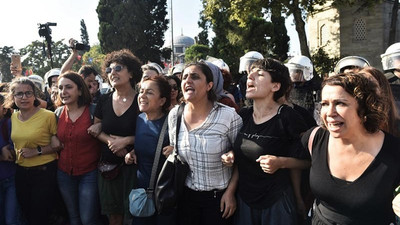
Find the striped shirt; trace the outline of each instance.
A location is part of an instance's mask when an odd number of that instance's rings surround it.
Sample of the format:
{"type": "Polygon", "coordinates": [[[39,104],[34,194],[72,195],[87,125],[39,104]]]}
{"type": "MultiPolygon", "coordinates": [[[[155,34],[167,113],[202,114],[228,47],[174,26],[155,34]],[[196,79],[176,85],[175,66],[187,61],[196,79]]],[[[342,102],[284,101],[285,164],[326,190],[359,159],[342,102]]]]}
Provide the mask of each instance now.
{"type": "MultiPolygon", "coordinates": [[[[178,144],[179,154],[183,160],[187,162],[190,168],[190,172],[186,180],[186,186],[193,190],[200,191],[223,190],[228,186],[232,173],[232,169],[223,165],[221,161],[221,155],[233,149],[233,144],[238,133],[242,125],[242,118],[236,113],[234,109],[219,103],[215,103],[208,116],[201,126],[188,131],[183,118],[181,121],[178,140],[178,144]]],[[[169,114],[169,133],[171,146],[175,146],[176,127],[177,111],[178,107],[174,107],[169,114]]]]}

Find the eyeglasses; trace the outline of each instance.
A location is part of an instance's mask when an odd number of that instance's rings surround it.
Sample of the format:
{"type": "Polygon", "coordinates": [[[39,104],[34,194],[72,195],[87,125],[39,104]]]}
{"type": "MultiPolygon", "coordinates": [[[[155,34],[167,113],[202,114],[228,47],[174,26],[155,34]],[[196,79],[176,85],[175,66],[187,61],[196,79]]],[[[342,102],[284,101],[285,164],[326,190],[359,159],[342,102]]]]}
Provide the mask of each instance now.
{"type": "Polygon", "coordinates": [[[18,92],[14,94],[14,97],[21,99],[22,99],[25,94],[26,98],[29,98],[33,96],[34,92],[32,91],[27,91],[25,92],[18,92]]]}
{"type": "Polygon", "coordinates": [[[176,84],[172,85],[170,85],[171,87],[171,89],[176,90],[178,90],[178,88],[176,84]]]}
{"type": "Polygon", "coordinates": [[[107,74],[111,73],[113,69],[115,72],[120,72],[124,67],[125,66],[118,65],[116,66],[112,67],[114,68],[108,67],[106,68],[105,71],[107,74]]]}

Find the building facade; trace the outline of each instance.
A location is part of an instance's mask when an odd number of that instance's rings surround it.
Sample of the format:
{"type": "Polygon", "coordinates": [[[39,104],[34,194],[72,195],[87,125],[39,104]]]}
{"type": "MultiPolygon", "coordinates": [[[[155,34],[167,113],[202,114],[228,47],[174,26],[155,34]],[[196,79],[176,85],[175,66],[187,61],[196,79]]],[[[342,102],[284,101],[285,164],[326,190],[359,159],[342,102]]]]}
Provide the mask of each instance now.
{"type": "MultiPolygon", "coordinates": [[[[355,55],[366,58],[372,66],[382,69],[380,54],[383,54],[388,46],[392,9],[394,0],[386,0],[371,8],[360,9],[360,6],[334,8],[331,1],[320,7],[318,12],[308,16],[307,21],[308,25],[309,43],[309,47],[312,54],[320,48],[323,48],[330,56],[342,58],[346,56],[355,55]]],[[[398,16],[397,23],[396,43],[400,41],[400,20],[398,16]]]]}

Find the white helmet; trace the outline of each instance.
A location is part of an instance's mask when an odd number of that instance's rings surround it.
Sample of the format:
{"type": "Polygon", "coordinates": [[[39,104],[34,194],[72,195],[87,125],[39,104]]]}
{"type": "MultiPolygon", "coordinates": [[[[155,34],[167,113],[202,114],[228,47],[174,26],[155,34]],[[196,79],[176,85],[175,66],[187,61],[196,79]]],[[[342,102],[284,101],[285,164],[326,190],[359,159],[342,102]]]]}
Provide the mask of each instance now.
{"type": "Polygon", "coordinates": [[[343,58],[342,58],[336,65],[334,69],[335,74],[343,73],[345,68],[348,67],[356,67],[363,68],[367,66],[370,66],[369,62],[364,58],[359,56],[348,56],[343,58]]]}
{"type": "Polygon", "coordinates": [[[171,75],[175,75],[176,74],[181,73],[183,72],[184,64],[182,63],[178,64],[177,64],[172,68],[171,75]]]}
{"type": "Polygon", "coordinates": [[[206,59],[206,61],[210,62],[218,67],[219,67],[220,70],[225,70],[229,72],[230,72],[230,69],[228,65],[221,59],[210,56],[207,56],[206,59]]]}
{"type": "Polygon", "coordinates": [[[313,65],[311,61],[308,57],[302,55],[298,55],[291,58],[285,66],[287,66],[289,70],[290,77],[293,82],[303,82],[311,80],[313,77],[313,65]]]}
{"type": "Polygon", "coordinates": [[[34,83],[38,88],[38,90],[39,88],[42,92],[44,89],[45,84],[43,79],[42,77],[38,75],[32,74],[33,75],[29,75],[28,78],[30,80],[33,82],[34,82],[34,83]]]}
{"type": "Polygon", "coordinates": [[[60,76],[61,69],[59,68],[55,68],[50,70],[45,74],[44,79],[46,84],[50,89],[51,87],[51,78],[55,76],[60,76]]]}
{"type": "Polygon", "coordinates": [[[96,75],[95,77],[95,81],[98,82],[99,86],[98,84],[99,88],[100,89],[101,89],[103,84],[103,80],[101,76],[100,75],[96,75]]]}
{"type": "Polygon", "coordinates": [[[156,69],[159,75],[163,75],[164,73],[163,74],[163,69],[160,65],[156,63],[151,62],[149,63],[148,63],[142,66],[142,68],[145,68],[147,66],[152,67],[156,69]]]}
{"type": "Polygon", "coordinates": [[[260,53],[256,51],[251,51],[249,52],[248,52],[240,58],[239,73],[248,72],[248,71],[250,68],[251,64],[255,61],[259,59],[264,59],[264,58],[261,53],[260,53]]]}
{"type": "Polygon", "coordinates": [[[386,72],[390,71],[394,69],[400,69],[400,42],[393,44],[387,48],[386,52],[385,53],[381,55],[383,70],[386,72]]]}

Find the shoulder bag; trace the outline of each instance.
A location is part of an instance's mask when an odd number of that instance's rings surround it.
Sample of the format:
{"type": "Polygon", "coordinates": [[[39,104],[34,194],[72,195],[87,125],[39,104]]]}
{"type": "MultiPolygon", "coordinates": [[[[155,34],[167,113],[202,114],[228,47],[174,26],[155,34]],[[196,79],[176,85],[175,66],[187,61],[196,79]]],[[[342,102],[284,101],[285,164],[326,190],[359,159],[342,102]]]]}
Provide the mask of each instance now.
{"type": "Polygon", "coordinates": [[[172,212],[177,205],[179,197],[182,193],[186,178],[189,171],[189,165],[181,160],[179,156],[178,145],[178,136],[180,128],[184,106],[184,104],[181,104],[178,109],[177,114],[176,134],[175,149],[175,153],[169,155],[163,166],[158,178],[155,189],[155,193],[156,207],[159,214],[167,213],[172,212]]]}
{"type": "Polygon", "coordinates": [[[132,215],[136,217],[147,217],[151,216],[155,214],[154,190],[156,174],[158,166],[162,148],[162,146],[168,122],[168,118],[166,118],[163,124],[158,141],[154,160],[152,168],[151,176],[149,186],[150,187],[146,190],[143,188],[132,189],[129,195],[129,210],[132,215]]]}

